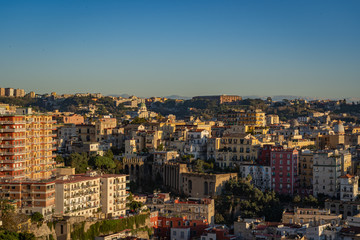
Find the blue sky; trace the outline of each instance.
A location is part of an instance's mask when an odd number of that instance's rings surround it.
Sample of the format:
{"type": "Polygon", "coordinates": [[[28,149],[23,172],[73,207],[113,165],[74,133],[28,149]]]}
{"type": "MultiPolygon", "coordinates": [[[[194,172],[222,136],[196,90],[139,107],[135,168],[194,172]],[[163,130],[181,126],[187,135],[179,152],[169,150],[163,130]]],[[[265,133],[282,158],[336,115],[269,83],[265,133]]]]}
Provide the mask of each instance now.
{"type": "Polygon", "coordinates": [[[256,1],[204,0],[140,1],[134,0],[94,1],[90,0],[76,1],[0,1],[0,87],[23,88],[27,91],[33,90],[40,93],[55,91],[59,93],[96,92],[107,94],[117,94],[126,93],[141,96],[163,96],[175,94],[186,96],[217,94],[260,95],[296,95],[329,98],[360,97],[360,1],[256,1]]]}

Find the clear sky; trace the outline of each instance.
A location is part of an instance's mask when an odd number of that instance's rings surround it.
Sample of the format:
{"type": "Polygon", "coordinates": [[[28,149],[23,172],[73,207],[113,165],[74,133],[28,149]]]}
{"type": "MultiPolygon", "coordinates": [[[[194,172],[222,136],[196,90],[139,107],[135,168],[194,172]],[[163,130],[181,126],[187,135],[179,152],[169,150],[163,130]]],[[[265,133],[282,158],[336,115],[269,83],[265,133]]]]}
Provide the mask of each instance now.
{"type": "Polygon", "coordinates": [[[296,95],[328,98],[343,97],[360,97],[360,1],[302,0],[250,0],[246,1],[238,0],[168,0],[164,1],[152,0],[98,0],[20,1],[0,0],[0,87],[23,88],[27,91],[33,90],[39,93],[55,91],[59,93],[98,92],[105,94],[119,94],[126,93],[141,96],[163,96],[175,94],[185,96],[218,94],[259,95],[296,95]]]}

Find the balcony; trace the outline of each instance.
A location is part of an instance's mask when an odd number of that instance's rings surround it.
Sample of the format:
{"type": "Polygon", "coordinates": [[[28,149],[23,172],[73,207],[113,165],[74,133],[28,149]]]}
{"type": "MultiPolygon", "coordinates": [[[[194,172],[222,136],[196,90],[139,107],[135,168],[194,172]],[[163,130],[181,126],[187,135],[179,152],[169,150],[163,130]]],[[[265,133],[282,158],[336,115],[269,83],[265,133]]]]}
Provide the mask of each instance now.
{"type": "Polygon", "coordinates": [[[0,163],[15,163],[24,162],[28,159],[24,158],[22,159],[18,159],[14,160],[16,159],[8,160],[0,160],[0,163]]]}
{"type": "Polygon", "coordinates": [[[0,128],[0,133],[13,132],[24,132],[27,130],[24,128],[10,128],[6,129],[2,128],[1,130],[0,128]]]}
{"type": "Polygon", "coordinates": [[[4,137],[0,137],[0,140],[13,140],[26,139],[26,137],[24,136],[15,136],[17,137],[9,136],[2,136],[4,137]]]}
{"type": "Polygon", "coordinates": [[[27,122],[25,121],[0,121],[0,124],[4,124],[2,125],[9,124],[24,124],[27,122]]]}
{"type": "Polygon", "coordinates": [[[31,152],[28,151],[24,151],[20,152],[0,152],[0,156],[8,156],[21,155],[26,154],[31,152]]]}
{"type": "Polygon", "coordinates": [[[0,171],[13,171],[24,170],[27,168],[23,167],[14,167],[16,168],[12,167],[6,167],[8,166],[4,167],[0,167],[0,171]]]}
{"type": "Polygon", "coordinates": [[[21,147],[25,147],[25,144],[2,144],[1,143],[0,148],[14,148],[21,147]]]}

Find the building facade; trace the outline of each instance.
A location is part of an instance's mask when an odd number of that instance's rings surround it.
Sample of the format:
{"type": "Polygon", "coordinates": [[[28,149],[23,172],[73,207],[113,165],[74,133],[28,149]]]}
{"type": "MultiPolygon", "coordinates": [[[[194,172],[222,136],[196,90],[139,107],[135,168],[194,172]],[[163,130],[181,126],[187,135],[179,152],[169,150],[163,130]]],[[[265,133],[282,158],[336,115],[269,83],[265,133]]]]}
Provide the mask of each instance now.
{"type": "Polygon", "coordinates": [[[295,149],[287,149],[279,150],[273,149],[271,155],[272,182],[272,189],[279,193],[291,195],[298,193],[298,151],[295,149]]]}
{"type": "Polygon", "coordinates": [[[101,201],[102,211],[107,217],[122,216],[126,214],[126,209],[127,209],[126,205],[127,201],[126,199],[128,195],[127,191],[130,188],[126,186],[129,181],[127,179],[127,175],[123,175],[107,174],[101,176],[101,201]]]}
{"type": "Polygon", "coordinates": [[[50,115],[40,114],[27,114],[23,115],[0,115],[0,178],[11,180],[28,179],[47,179],[51,177],[55,170],[55,165],[53,151],[55,151],[53,137],[53,130],[54,130],[52,117],[50,115]]]}
{"type": "Polygon", "coordinates": [[[314,153],[313,172],[313,193],[315,197],[319,194],[323,194],[332,197],[340,197],[340,187],[339,178],[341,175],[341,157],[334,152],[325,151],[321,152],[314,153]]]}
{"type": "Polygon", "coordinates": [[[27,181],[4,181],[0,182],[1,189],[0,192],[0,198],[8,200],[15,203],[19,212],[30,215],[35,212],[39,212],[46,218],[50,218],[54,211],[55,207],[55,182],[50,179],[49,180],[27,181]]]}

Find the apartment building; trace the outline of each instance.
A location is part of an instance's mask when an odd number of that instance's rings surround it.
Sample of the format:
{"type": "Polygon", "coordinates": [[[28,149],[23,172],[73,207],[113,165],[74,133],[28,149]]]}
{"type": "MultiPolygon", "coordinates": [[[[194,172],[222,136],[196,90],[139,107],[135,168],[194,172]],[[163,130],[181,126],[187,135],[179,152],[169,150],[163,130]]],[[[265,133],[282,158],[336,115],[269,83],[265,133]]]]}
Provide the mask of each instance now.
{"type": "Polygon", "coordinates": [[[348,174],[339,177],[340,183],[340,200],[343,201],[355,201],[358,195],[358,183],[359,177],[348,174]]]}
{"type": "Polygon", "coordinates": [[[95,142],[96,140],[96,132],[95,125],[87,124],[79,124],[81,125],[76,125],[76,131],[78,135],[78,140],[82,142],[95,142]]]}
{"type": "Polygon", "coordinates": [[[179,153],[176,151],[155,151],[157,152],[153,152],[154,158],[154,162],[161,165],[162,164],[167,163],[167,162],[176,160],[179,156],[179,153]]]}
{"type": "Polygon", "coordinates": [[[273,149],[271,155],[272,182],[272,189],[279,193],[291,195],[298,193],[298,151],[295,149],[273,149]]]}
{"type": "Polygon", "coordinates": [[[269,125],[278,124],[280,123],[279,118],[279,116],[277,115],[266,115],[266,123],[267,127],[269,125]]]}
{"type": "Polygon", "coordinates": [[[112,134],[113,130],[117,125],[117,121],[115,118],[105,117],[104,118],[98,119],[95,124],[95,137],[96,141],[100,142],[108,139],[107,138],[107,137],[112,134]]]}
{"type": "Polygon", "coordinates": [[[28,179],[46,179],[51,177],[55,170],[55,165],[53,151],[55,151],[53,137],[53,130],[54,130],[52,117],[50,115],[42,114],[33,114],[30,109],[17,109],[18,115],[0,115],[0,178],[11,180],[28,179]]]}
{"type": "Polygon", "coordinates": [[[68,216],[78,216],[93,217],[97,213],[101,211],[100,204],[100,176],[92,173],[87,174],[75,175],[65,176],[60,179],[55,181],[56,185],[56,193],[55,214],[58,214],[68,216]]]}
{"type": "Polygon", "coordinates": [[[303,208],[299,208],[295,207],[294,211],[285,211],[283,214],[282,219],[282,223],[291,224],[304,224],[309,223],[311,227],[312,226],[328,223],[335,225],[339,224],[342,218],[342,214],[334,214],[329,211],[331,210],[323,209],[303,208]]]}
{"type": "Polygon", "coordinates": [[[5,97],[5,88],[0,88],[0,97],[5,97]]]}
{"type": "Polygon", "coordinates": [[[45,218],[49,218],[53,214],[55,207],[55,184],[54,180],[50,179],[49,180],[19,181],[1,181],[0,184],[1,187],[0,192],[0,198],[9,200],[15,203],[19,212],[26,214],[31,214],[35,212],[41,212],[45,218]]]}
{"type": "Polygon", "coordinates": [[[125,185],[129,182],[127,178],[128,175],[119,175],[111,174],[99,175],[94,172],[87,172],[89,173],[64,176],[61,178],[55,181],[56,185],[56,202],[55,213],[66,216],[76,216],[95,217],[97,214],[102,213],[107,217],[112,217],[125,215],[126,211],[126,199],[128,195],[127,191],[129,188],[125,185]]]}
{"type": "Polygon", "coordinates": [[[215,152],[216,158],[215,160],[217,165],[223,168],[226,167],[238,166],[241,162],[246,161],[253,161],[257,159],[259,155],[259,141],[255,137],[250,134],[242,133],[232,133],[222,137],[220,141],[219,149],[215,152]]]}
{"type": "Polygon", "coordinates": [[[14,89],[14,97],[24,97],[25,96],[25,92],[24,89],[14,89]]]}
{"type": "Polygon", "coordinates": [[[129,181],[127,179],[127,175],[106,174],[101,176],[100,180],[101,186],[101,201],[102,211],[105,215],[107,217],[121,216],[126,214],[126,199],[128,195],[127,191],[130,188],[126,186],[129,181]]]}
{"type": "Polygon", "coordinates": [[[5,96],[9,97],[13,97],[14,95],[14,89],[12,88],[5,88],[5,96]]]}
{"type": "Polygon", "coordinates": [[[299,193],[304,194],[311,194],[313,189],[313,154],[311,151],[307,150],[302,150],[299,155],[299,193]]]}
{"type": "Polygon", "coordinates": [[[195,159],[199,158],[204,160],[206,159],[207,147],[207,141],[210,136],[210,135],[209,131],[201,129],[196,129],[198,130],[192,130],[187,132],[186,142],[184,150],[184,153],[193,155],[195,159]]]}
{"type": "Polygon", "coordinates": [[[340,197],[340,187],[339,178],[342,174],[341,173],[341,158],[337,151],[331,152],[333,151],[325,151],[321,152],[314,153],[313,172],[313,193],[315,197],[319,194],[323,194],[327,195],[331,197],[340,197]]]}
{"type": "Polygon", "coordinates": [[[350,216],[354,216],[360,213],[360,202],[358,201],[345,201],[328,199],[325,202],[325,209],[328,209],[332,212],[330,213],[338,214],[342,214],[343,219],[347,219],[350,216]]]}
{"type": "Polygon", "coordinates": [[[151,210],[158,210],[160,215],[165,215],[168,217],[172,217],[181,216],[189,220],[205,220],[212,225],[216,223],[214,218],[215,214],[215,204],[214,199],[206,198],[190,198],[185,201],[180,201],[182,200],[177,199],[173,201],[147,201],[146,206],[151,210]]]}
{"type": "Polygon", "coordinates": [[[259,109],[255,109],[257,110],[250,110],[246,111],[242,110],[232,110],[227,112],[221,113],[218,116],[218,121],[222,121],[223,122],[227,125],[249,125],[263,127],[266,125],[265,113],[261,110],[259,109]]]}
{"type": "Polygon", "coordinates": [[[271,184],[271,168],[272,167],[268,166],[259,165],[251,163],[241,163],[239,167],[240,173],[240,177],[245,178],[249,176],[251,176],[251,183],[256,187],[263,191],[270,190],[271,190],[272,185],[271,184]]]}
{"type": "Polygon", "coordinates": [[[63,123],[68,124],[75,124],[79,125],[80,124],[84,124],[84,117],[80,115],[76,114],[74,114],[70,116],[63,116],[62,119],[63,123]]]}

